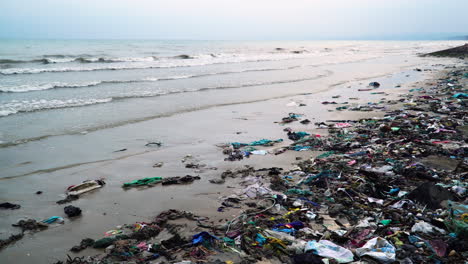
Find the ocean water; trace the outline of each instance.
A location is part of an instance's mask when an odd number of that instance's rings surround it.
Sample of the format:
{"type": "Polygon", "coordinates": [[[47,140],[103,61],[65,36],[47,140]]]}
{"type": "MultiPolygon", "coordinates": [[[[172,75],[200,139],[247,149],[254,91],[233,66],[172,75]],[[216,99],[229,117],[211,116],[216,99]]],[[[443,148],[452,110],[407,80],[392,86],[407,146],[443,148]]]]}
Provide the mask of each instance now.
{"type": "Polygon", "coordinates": [[[327,66],[359,62],[393,56],[411,56],[456,45],[456,42],[404,42],[326,41],[274,42],[205,41],[130,41],[116,40],[102,41],[66,40],[0,40],[0,146],[7,147],[52,136],[93,131],[185,111],[192,111],[212,105],[236,102],[232,91],[242,94],[254,93],[261,94],[266,98],[284,95],[290,92],[288,86],[337,74],[327,70],[327,66]],[[216,91],[216,96],[206,96],[208,91],[216,91]]]}

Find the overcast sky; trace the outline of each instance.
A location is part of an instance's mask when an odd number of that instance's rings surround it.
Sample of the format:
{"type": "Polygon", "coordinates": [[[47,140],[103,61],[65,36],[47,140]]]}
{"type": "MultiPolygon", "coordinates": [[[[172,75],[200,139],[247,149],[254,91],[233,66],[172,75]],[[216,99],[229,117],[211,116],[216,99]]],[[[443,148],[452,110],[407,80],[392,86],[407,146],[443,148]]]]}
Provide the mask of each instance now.
{"type": "Polygon", "coordinates": [[[346,39],[408,39],[435,38],[454,35],[468,35],[468,0],[275,0],[0,0],[0,38],[75,38],[108,39],[120,38],[125,39],[222,39],[257,40],[346,39]]]}

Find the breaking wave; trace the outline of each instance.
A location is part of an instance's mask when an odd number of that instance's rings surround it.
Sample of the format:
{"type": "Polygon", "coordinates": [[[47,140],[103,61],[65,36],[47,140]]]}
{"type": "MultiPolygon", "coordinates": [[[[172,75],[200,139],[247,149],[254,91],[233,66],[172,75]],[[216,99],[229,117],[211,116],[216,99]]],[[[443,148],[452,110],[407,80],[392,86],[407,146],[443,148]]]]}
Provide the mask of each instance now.
{"type": "Polygon", "coordinates": [[[8,103],[0,105],[0,116],[6,116],[18,113],[27,112],[31,112],[43,110],[52,109],[83,106],[109,102],[112,101],[112,98],[104,98],[102,99],[80,99],[58,100],[24,100],[20,101],[14,100],[8,103]]]}
{"type": "Polygon", "coordinates": [[[300,66],[293,66],[295,67],[279,68],[273,68],[253,69],[238,71],[232,71],[209,73],[193,75],[186,75],[163,77],[158,78],[152,77],[147,77],[142,79],[128,80],[118,80],[96,81],[80,83],[70,83],[58,82],[39,84],[28,84],[12,86],[0,86],[0,92],[9,93],[18,93],[36,91],[40,91],[52,89],[67,88],[80,88],[91,87],[106,84],[134,83],[147,82],[166,81],[184,79],[195,78],[218,75],[223,75],[249,72],[286,70],[296,68],[300,66]]]}
{"type": "Polygon", "coordinates": [[[1,69],[0,74],[6,75],[17,74],[35,74],[49,72],[79,72],[100,71],[117,70],[140,69],[165,68],[188,67],[218,64],[240,63],[247,62],[276,61],[283,60],[304,58],[312,54],[292,53],[288,53],[272,54],[267,54],[250,55],[246,54],[213,54],[191,55],[181,55],[173,57],[158,58],[153,56],[147,57],[113,58],[104,58],[106,57],[92,58],[47,58],[48,61],[53,60],[56,62],[80,62],[79,65],[69,65],[62,67],[28,67],[20,68],[20,67],[1,69]]]}
{"type": "Polygon", "coordinates": [[[255,86],[270,85],[290,83],[313,80],[327,76],[328,75],[319,75],[312,77],[297,79],[277,81],[252,83],[243,84],[235,86],[221,86],[182,90],[170,91],[146,91],[135,93],[130,93],[104,98],[79,99],[59,100],[48,100],[44,99],[30,100],[14,100],[6,103],[0,104],[0,117],[20,113],[62,108],[86,106],[96,104],[107,103],[118,100],[124,100],[134,98],[155,97],[164,95],[186,93],[222,89],[243,88],[255,86]]]}
{"type": "Polygon", "coordinates": [[[52,83],[47,83],[34,85],[30,84],[19,85],[13,86],[0,86],[0,92],[9,93],[17,93],[35,91],[39,91],[52,89],[63,88],[72,88],[89,87],[98,85],[102,83],[103,82],[89,82],[77,84],[64,83],[58,82],[54,82],[52,83]]]}

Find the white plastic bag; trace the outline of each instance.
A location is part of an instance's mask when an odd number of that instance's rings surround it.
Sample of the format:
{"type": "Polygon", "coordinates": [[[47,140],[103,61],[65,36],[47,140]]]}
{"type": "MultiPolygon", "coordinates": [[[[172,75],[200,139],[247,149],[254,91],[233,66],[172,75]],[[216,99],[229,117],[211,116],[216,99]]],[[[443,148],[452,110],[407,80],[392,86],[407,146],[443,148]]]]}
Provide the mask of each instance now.
{"type": "Polygon", "coordinates": [[[386,240],[380,237],[376,237],[368,241],[363,247],[356,249],[356,253],[359,257],[366,255],[378,260],[384,263],[389,263],[395,261],[396,254],[395,251],[395,247],[386,240]]]}
{"type": "Polygon", "coordinates": [[[352,262],[354,257],[353,253],[347,249],[337,245],[330,241],[326,240],[321,240],[318,242],[314,240],[313,241],[309,241],[305,247],[305,252],[311,251],[315,254],[323,257],[332,258],[336,260],[340,263],[345,263],[352,262]]]}
{"type": "Polygon", "coordinates": [[[421,222],[415,223],[411,229],[411,232],[415,232],[430,233],[437,231],[443,234],[447,233],[445,231],[445,230],[438,228],[426,222],[422,221],[421,222]]]}

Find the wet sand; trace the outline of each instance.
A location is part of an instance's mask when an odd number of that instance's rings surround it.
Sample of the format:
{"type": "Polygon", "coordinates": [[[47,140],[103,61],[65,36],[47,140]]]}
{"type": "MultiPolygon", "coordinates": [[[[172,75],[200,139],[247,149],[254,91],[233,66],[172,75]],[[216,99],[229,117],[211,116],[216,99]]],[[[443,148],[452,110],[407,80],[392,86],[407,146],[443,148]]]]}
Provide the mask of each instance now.
{"type": "MultiPolygon", "coordinates": [[[[302,86],[302,95],[286,96],[264,101],[260,99],[250,103],[233,103],[146,121],[85,134],[61,136],[14,147],[10,151],[24,154],[24,160],[19,160],[3,172],[0,188],[0,200],[21,204],[21,210],[0,211],[0,234],[3,239],[19,231],[10,225],[22,218],[45,219],[54,215],[63,216],[63,205],[56,205],[56,201],[65,197],[64,192],[67,186],[89,179],[105,178],[107,184],[103,188],[87,194],[71,204],[83,209],[83,215],[73,220],[65,219],[65,223],[41,232],[27,235],[23,239],[0,251],[0,258],[7,263],[50,263],[63,258],[71,247],[77,244],[85,237],[99,238],[106,231],[123,224],[150,219],[161,211],[172,208],[191,211],[197,214],[217,218],[228,218],[236,216],[234,209],[223,214],[215,211],[219,206],[218,197],[235,191],[236,180],[228,180],[222,185],[210,184],[209,179],[217,178],[224,170],[238,168],[244,165],[250,165],[256,168],[275,167],[290,168],[297,157],[309,158],[312,154],[308,151],[298,152],[289,151],[280,155],[255,156],[237,162],[225,162],[220,148],[216,144],[230,142],[247,142],[264,138],[271,139],[285,138],[284,146],[290,142],[282,130],[286,127],[315,134],[324,134],[327,130],[317,129],[314,122],[336,119],[354,119],[383,116],[383,111],[366,112],[336,111],[335,108],[342,105],[321,105],[322,101],[348,102],[352,104],[365,104],[383,99],[397,99],[399,94],[405,93],[410,89],[427,85],[437,72],[455,61],[430,58],[419,61],[416,65],[408,63],[404,66],[383,67],[378,71],[362,66],[354,69],[337,67],[334,72],[343,77],[325,78],[308,83],[309,87],[302,86]],[[152,188],[123,190],[121,184],[139,178],[159,176],[182,176],[187,174],[200,175],[201,180],[188,185],[156,186],[152,188]],[[307,126],[296,122],[283,126],[276,123],[292,112],[301,114],[312,122],[307,126]],[[195,163],[206,164],[207,168],[214,167],[218,170],[208,169],[201,172],[185,168],[181,161],[187,154],[191,154],[195,163]],[[376,90],[359,92],[358,88],[365,88],[370,81],[378,81],[383,85],[376,90]],[[86,152],[108,153],[102,160],[90,153],[91,159],[86,160],[86,152]],[[163,141],[163,147],[144,147],[148,141],[163,141]],[[303,103],[307,106],[286,106],[292,102],[303,103]],[[165,162],[161,168],[152,168],[156,162],[165,162]],[[416,66],[432,71],[415,72],[416,66]],[[58,154],[64,154],[58,161],[52,158],[58,154]],[[44,160],[50,160],[49,167],[44,167],[44,160]],[[128,150],[123,152],[111,152],[124,148],[128,150]],[[44,191],[42,195],[36,195],[35,191],[44,191]],[[370,94],[373,92],[384,92],[388,94],[370,94]],[[332,99],[336,95],[341,95],[340,99],[332,99]],[[349,100],[356,96],[360,100],[349,100]],[[444,65],[429,66],[435,63],[444,65]],[[372,78],[365,76],[381,76],[372,78]]],[[[79,255],[91,255],[99,251],[85,250],[79,255]]]]}

